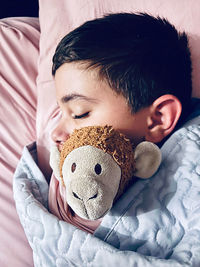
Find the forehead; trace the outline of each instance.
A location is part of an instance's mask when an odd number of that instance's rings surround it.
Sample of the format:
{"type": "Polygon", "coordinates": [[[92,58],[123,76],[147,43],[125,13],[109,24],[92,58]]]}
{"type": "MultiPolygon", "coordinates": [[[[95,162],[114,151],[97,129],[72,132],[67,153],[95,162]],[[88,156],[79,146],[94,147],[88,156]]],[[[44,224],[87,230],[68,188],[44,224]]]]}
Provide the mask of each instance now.
{"type": "Polygon", "coordinates": [[[121,173],[120,168],[117,164],[112,157],[112,156],[100,149],[90,145],[86,145],[75,149],[67,155],[65,159],[62,167],[62,171],[63,173],[71,171],[71,167],[75,162],[77,168],[76,172],[78,171],[81,175],[85,175],[85,170],[93,172],[96,164],[100,164],[104,174],[105,170],[107,173],[108,171],[113,172],[115,168],[116,169],[121,173]]]}
{"type": "MultiPolygon", "coordinates": [[[[89,67],[89,63],[86,62],[88,61],[80,61],[76,62],[70,62],[62,64],[56,71],[55,76],[59,73],[65,71],[65,72],[69,72],[86,73],[92,73],[93,76],[95,76],[95,74],[99,74],[98,73],[98,68],[92,68],[89,67]]],[[[96,75],[97,77],[98,75],[96,75]]]]}
{"type": "Polygon", "coordinates": [[[111,161],[113,161],[112,157],[107,153],[106,154],[103,150],[90,145],[84,145],[75,149],[69,153],[66,157],[65,161],[68,162],[80,162],[81,165],[86,166],[89,162],[89,164],[94,165],[98,163],[105,163],[111,161]]]}
{"type": "Polygon", "coordinates": [[[74,83],[72,84],[77,84],[77,85],[84,82],[94,82],[92,83],[100,82],[98,71],[97,69],[87,68],[88,64],[84,63],[65,63],[59,67],[55,74],[55,80],[56,84],[63,81],[68,81],[69,84],[74,83]]]}
{"type": "Polygon", "coordinates": [[[98,98],[99,96],[103,97],[103,95],[117,95],[117,93],[111,89],[107,82],[99,77],[99,73],[98,68],[88,68],[88,63],[65,63],[60,66],[56,72],[55,76],[56,94],[58,100],[62,98],[64,94],[82,94],[86,96],[94,96],[98,98]]]}

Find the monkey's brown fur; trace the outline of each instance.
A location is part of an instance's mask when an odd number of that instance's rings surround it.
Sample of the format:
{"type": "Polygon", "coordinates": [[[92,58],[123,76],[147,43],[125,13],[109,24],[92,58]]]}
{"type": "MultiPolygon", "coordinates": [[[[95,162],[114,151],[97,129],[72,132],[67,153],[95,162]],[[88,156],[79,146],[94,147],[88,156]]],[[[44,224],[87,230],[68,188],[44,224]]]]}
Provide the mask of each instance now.
{"type": "Polygon", "coordinates": [[[60,161],[60,175],[64,185],[62,173],[62,167],[65,159],[70,152],[77,148],[83,146],[90,145],[103,150],[106,153],[110,154],[119,166],[121,169],[121,178],[118,192],[115,198],[116,199],[122,194],[128,185],[132,180],[132,176],[135,170],[134,163],[134,151],[133,144],[122,134],[115,130],[110,126],[88,126],[90,127],[85,127],[74,131],[70,137],[64,144],[61,152],[60,161]]]}

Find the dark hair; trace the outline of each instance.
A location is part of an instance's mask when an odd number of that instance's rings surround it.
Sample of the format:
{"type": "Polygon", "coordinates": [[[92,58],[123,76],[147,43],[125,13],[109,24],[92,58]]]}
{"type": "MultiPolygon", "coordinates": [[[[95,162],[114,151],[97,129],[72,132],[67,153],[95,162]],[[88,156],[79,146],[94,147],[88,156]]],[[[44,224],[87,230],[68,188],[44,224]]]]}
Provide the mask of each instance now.
{"type": "Polygon", "coordinates": [[[184,112],[190,101],[192,88],[191,75],[191,63],[190,54],[187,37],[185,33],[178,33],[176,29],[166,19],[156,18],[144,13],[135,14],[129,13],[119,13],[117,14],[111,14],[85,23],[65,36],[58,45],[53,58],[53,64],[52,73],[54,76],[56,71],[63,63],[72,62],[88,62],[87,66],[98,69],[100,77],[105,79],[113,90],[124,95],[128,102],[133,113],[139,111],[141,108],[149,106],[156,99],[160,96],[166,94],[172,94],[176,96],[182,104],[184,112]]]}

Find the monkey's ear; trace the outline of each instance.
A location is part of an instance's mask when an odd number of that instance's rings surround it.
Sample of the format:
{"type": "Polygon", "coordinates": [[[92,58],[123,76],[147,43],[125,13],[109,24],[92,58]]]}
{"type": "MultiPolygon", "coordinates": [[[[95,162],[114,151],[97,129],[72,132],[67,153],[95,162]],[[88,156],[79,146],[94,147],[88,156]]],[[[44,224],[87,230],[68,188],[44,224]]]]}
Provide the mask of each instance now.
{"type": "Polygon", "coordinates": [[[154,144],[150,142],[144,141],[145,142],[141,142],[135,149],[135,155],[134,157],[136,170],[134,174],[136,176],[140,178],[148,178],[152,176],[157,170],[161,162],[161,152],[157,145],[154,144]]]}
{"type": "Polygon", "coordinates": [[[52,169],[54,174],[58,181],[60,181],[60,171],[59,167],[60,163],[60,153],[56,145],[52,145],[50,151],[50,165],[52,169]]]}

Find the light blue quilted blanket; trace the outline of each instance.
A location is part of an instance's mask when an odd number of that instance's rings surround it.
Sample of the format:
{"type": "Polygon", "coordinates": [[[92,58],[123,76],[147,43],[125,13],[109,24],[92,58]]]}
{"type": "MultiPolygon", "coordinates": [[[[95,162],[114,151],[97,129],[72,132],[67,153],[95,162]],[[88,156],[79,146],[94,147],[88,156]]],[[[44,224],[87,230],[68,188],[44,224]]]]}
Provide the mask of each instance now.
{"type": "Polygon", "coordinates": [[[71,266],[89,266],[93,267],[100,266],[112,267],[121,266],[138,266],[142,267],[149,266],[157,267],[168,266],[200,266],[200,117],[198,116],[173,134],[165,143],[162,148],[162,162],[159,170],[151,179],[139,181],[124,194],[105,217],[94,235],[88,234],[57,218],[48,212],[47,202],[48,194],[48,185],[36,163],[36,148],[35,143],[24,149],[23,154],[15,174],[13,187],[17,210],[26,235],[33,250],[34,263],[36,267],[71,266]]]}

